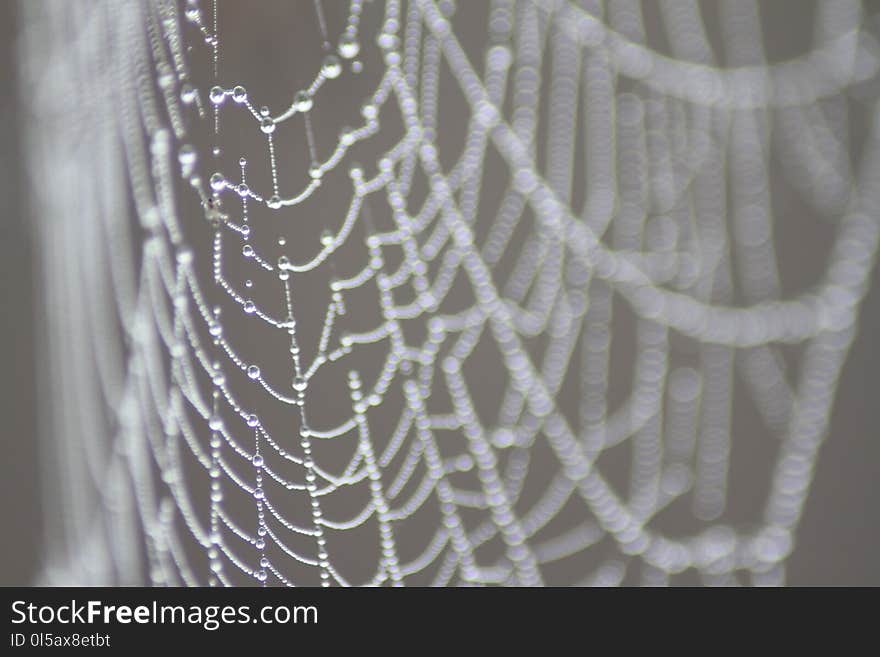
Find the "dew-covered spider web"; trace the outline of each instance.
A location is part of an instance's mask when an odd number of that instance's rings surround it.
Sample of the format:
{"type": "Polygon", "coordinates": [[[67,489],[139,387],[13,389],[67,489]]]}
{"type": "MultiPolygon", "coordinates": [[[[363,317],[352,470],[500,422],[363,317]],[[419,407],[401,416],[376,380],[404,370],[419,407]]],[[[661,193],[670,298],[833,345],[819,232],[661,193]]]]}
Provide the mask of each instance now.
{"type": "Polygon", "coordinates": [[[247,585],[661,584],[697,578],[707,584],[781,584],[877,248],[880,181],[875,82],[880,52],[860,1],[798,2],[809,28],[804,43],[774,55],[770,10],[753,0],[667,0],[303,1],[294,3],[169,0],[97,0],[87,3],[23,3],[22,59],[31,110],[26,135],[43,290],[44,458],[52,473],[46,479],[46,582],[247,585]]]}

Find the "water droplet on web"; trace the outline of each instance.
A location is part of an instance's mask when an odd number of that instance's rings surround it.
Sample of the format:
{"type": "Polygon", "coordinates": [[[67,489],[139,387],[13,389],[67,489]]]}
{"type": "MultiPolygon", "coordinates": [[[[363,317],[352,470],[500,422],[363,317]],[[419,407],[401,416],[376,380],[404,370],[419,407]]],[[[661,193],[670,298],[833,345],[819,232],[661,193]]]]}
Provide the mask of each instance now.
{"type": "Polygon", "coordinates": [[[192,23],[197,23],[201,22],[201,13],[200,9],[197,4],[194,3],[193,0],[188,0],[187,4],[184,11],[184,15],[187,20],[192,23]]]}
{"type": "Polygon", "coordinates": [[[336,55],[330,54],[324,58],[322,65],[322,72],[325,77],[329,79],[335,79],[342,73],[342,65],[340,60],[336,55]]]}
{"type": "Polygon", "coordinates": [[[259,425],[259,421],[258,416],[254,414],[249,414],[246,421],[247,426],[253,428],[259,425]]]}
{"type": "Polygon", "coordinates": [[[251,288],[253,285],[253,281],[249,279],[245,280],[244,284],[246,288],[251,288]]]}
{"type": "Polygon", "coordinates": [[[307,91],[303,90],[297,92],[294,98],[293,104],[294,108],[297,112],[307,112],[312,108],[313,102],[312,98],[307,91]]]}
{"type": "Polygon", "coordinates": [[[250,314],[254,313],[256,309],[256,304],[251,300],[249,299],[245,301],[243,306],[244,312],[250,314]]]}
{"type": "Polygon", "coordinates": [[[289,258],[285,255],[283,255],[278,258],[277,263],[278,268],[282,270],[286,270],[290,264],[289,258]]]}
{"type": "Polygon", "coordinates": [[[178,263],[183,265],[191,263],[193,260],[193,253],[191,249],[187,248],[182,248],[177,254],[176,258],[177,258],[178,263]]]}
{"type": "Polygon", "coordinates": [[[293,389],[298,392],[302,392],[306,390],[307,386],[307,380],[302,376],[298,376],[294,378],[292,385],[293,389]]]}
{"type": "Polygon", "coordinates": [[[180,93],[180,97],[182,102],[187,105],[191,104],[195,102],[196,96],[196,90],[188,83],[186,83],[181,86],[180,93]]]}
{"type": "Polygon", "coordinates": [[[262,116],[269,116],[270,112],[269,108],[266,106],[261,106],[259,110],[259,114],[262,116]]]}
{"type": "Polygon", "coordinates": [[[271,209],[278,209],[282,206],[282,202],[281,198],[277,195],[272,195],[267,201],[267,206],[271,209]]]}
{"type": "Polygon", "coordinates": [[[270,117],[264,117],[260,123],[260,128],[262,132],[266,134],[270,134],[274,132],[275,128],[275,121],[270,117]]]}
{"type": "Polygon", "coordinates": [[[261,372],[259,367],[255,365],[250,365],[247,369],[247,376],[252,379],[256,379],[260,377],[261,372]]]}
{"type": "Polygon", "coordinates": [[[178,154],[178,159],[181,165],[188,167],[192,166],[197,160],[197,152],[190,144],[185,144],[180,147],[178,154]]]}
{"type": "Polygon", "coordinates": [[[360,50],[360,45],[355,36],[354,36],[345,32],[340,39],[338,46],[338,51],[341,57],[348,59],[352,59],[357,56],[360,50]]]}
{"type": "Polygon", "coordinates": [[[243,86],[239,85],[233,88],[232,93],[232,99],[237,103],[241,103],[245,102],[247,98],[247,94],[246,90],[243,86]]]}
{"type": "Polygon", "coordinates": [[[210,89],[209,95],[210,101],[215,105],[219,105],[223,103],[226,97],[225,90],[219,86],[215,86],[210,89]]]}
{"type": "Polygon", "coordinates": [[[392,50],[397,46],[398,40],[397,36],[394,34],[386,32],[381,32],[377,37],[377,45],[384,50],[392,50]]]}
{"type": "Polygon", "coordinates": [[[209,428],[213,431],[220,431],[223,427],[223,421],[221,417],[217,415],[212,415],[209,420],[209,428]]]}
{"type": "Polygon", "coordinates": [[[253,256],[254,255],[254,251],[253,247],[249,244],[245,244],[242,249],[242,253],[245,257],[249,258],[253,256]]]}
{"type": "Polygon", "coordinates": [[[262,582],[266,581],[267,577],[267,572],[261,569],[256,571],[255,576],[258,581],[262,582]]]}
{"type": "Polygon", "coordinates": [[[263,466],[264,462],[263,456],[259,454],[255,454],[252,458],[252,462],[254,466],[260,468],[263,466]]]}
{"type": "Polygon", "coordinates": [[[277,244],[280,246],[285,246],[287,242],[285,237],[283,236],[279,236],[277,240],[277,244]]]}
{"type": "Polygon", "coordinates": [[[226,186],[226,181],[224,177],[221,173],[217,172],[212,174],[210,178],[210,184],[211,188],[215,191],[222,191],[226,186]]]}
{"type": "Polygon", "coordinates": [[[176,79],[174,75],[171,71],[166,71],[159,74],[157,82],[160,87],[164,89],[168,89],[173,86],[176,79]]]}

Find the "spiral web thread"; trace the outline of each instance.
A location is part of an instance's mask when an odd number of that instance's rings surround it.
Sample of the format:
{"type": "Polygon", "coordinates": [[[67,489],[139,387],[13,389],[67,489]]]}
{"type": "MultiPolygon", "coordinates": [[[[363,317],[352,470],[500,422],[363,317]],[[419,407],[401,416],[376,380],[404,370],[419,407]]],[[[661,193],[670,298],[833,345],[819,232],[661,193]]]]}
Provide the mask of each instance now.
{"type": "Polygon", "coordinates": [[[327,49],[311,83],[276,114],[261,108],[242,82],[223,81],[221,62],[223,3],[144,1],[22,5],[28,28],[23,43],[25,79],[39,79],[28,137],[32,179],[41,181],[35,201],[46,295],[47,389],[53,400],[45,434],[59,474],[50,478],[48,582],[137,582],[164,584],[542,584],[551,564],[595,551],[599,556],[563,583],[617,584],[638,564],[641,583],[663,583],[692,568],[708,583],[780,583],[872,267],[877,243],[878,145],[873,123],[857,159],[849,145],[849,90],[873,81],[879,60],[859,3],[837,0],[816,5],[814,45],[807,55],[774,65],[764,60],[757,3],[741,0],[718,5],[726,67],[718,64],[696,1],[658,2],[671,55],[648,47],[641,2],[490,1],[482,62],[469,56],[457,35],[453,2],[350,2],[344,26],[333,26],[319,0],[298,9],[298,20],[314,20],[327,49]],[[831,223],[835,234],[820,284],[784,299],[776,259],[769,165],[777,157],[807,206],[831,223]],[[762,514],[744,529],[726,525],[735,379],[743,383],[778,448],[762,514]],[[265,224],[254,209],[293,218],[298,205],[324,194],[347,195],[350,209],[315,242],[311,260],[289,257],[283,239],[270,249],[253,245],[265,224]],[[230,113],[251,117],[252,138],[265,140],[272,184],[250,186],[248,161],[235,172],[215,172],[211,152],[193,146],[190,134],[202,126],[219,147],[230,113]],[[340,131],[334,148],[320,152],[315,138],[324,90],[356,74],[376,78],[357,127],[340,131]],[[636,317],[632,390],[615,409],[609,404],[609,359],[618,297],[636,317]],[[276,380],[238,344],[229,319],[234,312],[285,337],[288,379],[276,380]],[[463,148],[450,166],[440,162],[439,79],[445,66],[470,110],[463,148]],[[466,366],[485,342],[495,345],[501,400],[491,418],[479,408],[466,366]],[[313,423],[310,385],[324,370],[343,373],[347,389],[337,425],[313,423]],[[278,163],[274,139],[285,131],[301,131],[311,165],[304,179],[292,179],[278,163]],[[369,166],[354,165],[347,151],[382,134],[389,107],[399,116],[399,134],[390,149],[369,166]],[[382,320],[370,330],[347,330],[347,298],[373,289],[382,320]],[[355,581],[339,563],[359,561],[351,535],[368,527],[376,548],[370,575],[355,581]],[[243,398],[246,388],[294,414],[286,430],[269,429],[243,398]],[[630,478],[622,493],[597,466],[603,452],[626,443],[630,478]],[[682,499],[700,524],[695,532],[675,537],[653,520],[682,499]],[[298,307],[296,285],[329,267],[327,306],[298,307]],[[488,211],[481,205],[482,183],[491,166],[507,175],[501,201],[488,211]],[[343,276],[333,254],[354,243],[365,256],[362,269],[343,276]],[[351,365],[354,353],[372,345],[384,346],[383,362],[372,373],[351,365]],[[305,344],[297,333],[303,313],[325,317],[318,344],[305,344]],[[552,455],[552,474],[526,493],[539,446],[552,455]],[[348,448],[348,462],[334,470],[317,456],[325,441],[348,448]],[[354,489],[360,508],[345,518],[329,512],[333,497],[354,489]],[[470,302],[448,312],[443,305],[458,280],[466,281],[470,302]],[[683,337],[697,345],[688,364],[677,364],[672,342],[683,337]],[[402,544],[408,521],[429,510],[433,521],[402,544]],[[784,344],[800,345],[796,378],[779,355],[784,344]],[[194,78],[187,59],[205,52],[212,73],[194,78]],[[233,259],[256,273],[245,282],[225,272],[233,259]],[[379,73],[359,61],[368,49],[378,53],[379,73]],[[394,429],[381,436],[372,428],[384,412],[394,429]],[[576,412],[563,411],[559,399],[573,388],[576,412]],[[198,485],[182,462],[186,457],[207,477],[198,485]],[[306,502],[296,520],[286,514],[287,502],[306,502]],[[420,178],[428,190],[414,207],[411,198],[420,178]],[[422,325],[420,340],[408,339],[406,323],[422,325]],[[207,241],[190,236],[195,222],[207,228],[207,241]],[[275,291],[256,304],[250,287],[275,291]],[[367,12],[375,13],[378,30],[364,31],[367,12]]]}

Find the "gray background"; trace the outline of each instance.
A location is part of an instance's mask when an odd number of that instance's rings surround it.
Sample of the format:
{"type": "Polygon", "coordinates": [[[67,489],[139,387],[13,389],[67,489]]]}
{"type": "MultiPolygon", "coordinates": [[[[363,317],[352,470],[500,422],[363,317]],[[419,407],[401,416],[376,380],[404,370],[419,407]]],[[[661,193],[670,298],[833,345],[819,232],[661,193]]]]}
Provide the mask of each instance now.
{"type": "MultiPolygon", "coordinates": [[[[0,381],[3,427],[0,439],[0,521],[2,525],[2,548],[0,552],[0,585],[29,584],[38,568],[41,546],[41,502],[39,498],[39,456],[35,437],[39,409],[52,400],[36,400],[34,367],[39,313],[36,301],[37,284],[21,169],[16,121],[25,110],[14,94],[15,5],[11,0],[0,0],[0,219],[0,256],[3,320],[0,324],[0,343],[3,349],[3,375],[0,381]]],[[[864,302],[859,334],[853,346],[839,386],[828,440],[824,445],[799,531],[797,546],[788,563],[788,582],[795,585],[880,585],[880,442],[877,428],[880,424],[880,351],[875,342],[880,333],[880,273],[875,269],[872,287],[864,302]]],[[[804,0],[775,0],[765,16],[771,55],[790,56],[803,46],[809,25],[809,12],[803,12],[804,0]]],[[[810,274],[796,271],[798,267],[810,268],[805,254],[823,253],[822,236],[805,234],[783,264],[794,279],[810,274]]],[[[282,31],[266,37],[269,42],[282,37],[282,31]]],[[[783,227],[792,218],[780,215],[779,222],[783,227]]],[[[241,74],[246,79],[253,72],[245,67],[241,74]]],[[[309,24],[301,36],[308,38],[309,24]]]]}

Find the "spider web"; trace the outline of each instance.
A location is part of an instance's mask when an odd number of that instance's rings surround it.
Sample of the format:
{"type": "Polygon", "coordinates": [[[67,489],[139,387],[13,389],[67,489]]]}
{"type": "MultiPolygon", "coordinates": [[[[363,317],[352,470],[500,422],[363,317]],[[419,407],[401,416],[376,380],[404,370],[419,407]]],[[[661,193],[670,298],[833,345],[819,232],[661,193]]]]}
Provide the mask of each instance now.
{"type": "MultiPolygon", "coordinates": [[[[143,1],[25,6],[24,79],[40,79],[27,133],[46,295],[47,445],[58,474],[49,478],[47,581],[320,585],[572,584],[663,583],[690,569],[708,583],[781,583],[877,248],[878,166],[875,132],[856,150],[850,143],[856,90],[870,89],[879,61],[858,2],[818,2],[809,53],[771,65],[764,54],[757,3],[720,3],[721,46],[712,43],[698,2],[658,2],[666,47],[656,46],[641,2],[494,1],[485,3],[379,2],[302,3],[293,12],[315,41],[290,68],[310,77],[273,110],[249,81],[224,73],[236,24],[224,22],[224,3],[143,1]],[[779,271],[773,160],[802,205],[831,236],[817,283],[791,291],[779,271]],[[765,483],[748,519],[729,517],[737,417],[747,411],[760,418],[765,483]],[[351,106],[357,110],[350,128],[335,122],[351,106]]],[[[873,125],[873,98],[859,104],[873,125]]]]}

